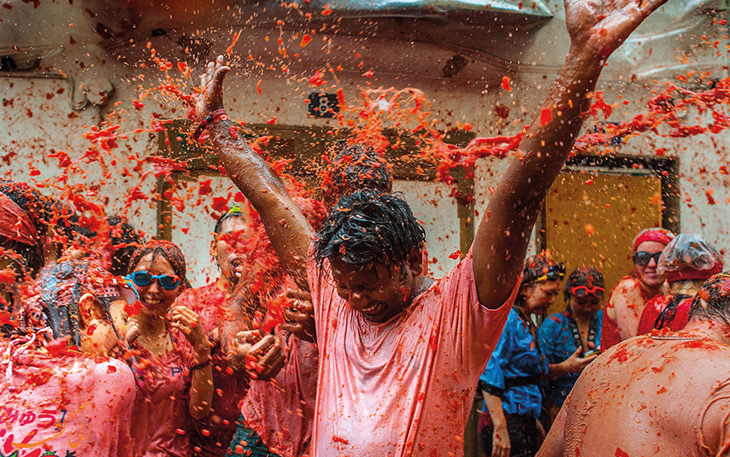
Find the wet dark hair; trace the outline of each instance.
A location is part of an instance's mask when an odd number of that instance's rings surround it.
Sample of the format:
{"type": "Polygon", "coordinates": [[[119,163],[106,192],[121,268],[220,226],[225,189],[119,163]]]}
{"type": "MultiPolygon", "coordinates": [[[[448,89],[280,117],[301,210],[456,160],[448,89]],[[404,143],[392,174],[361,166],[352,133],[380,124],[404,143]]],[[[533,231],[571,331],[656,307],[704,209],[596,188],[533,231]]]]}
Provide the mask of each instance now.
{"type": "Polygon", "coordinates": [[[527,258],[524,263],[521,285],[539,282],[535,280],[552,272],[558,274],[562,277],[565,272],[565,268],[564,264],[557,262],[551,258],[549,254],[545,252],[541,252],[540,254],[533,255],[527,258]]]}
{"type": "Polygon", "coordinates": [[[385,159],[370,146],[362,143],[347,144],[337,156],[323,178],[322,186],[324,193],[324,200],[334,203],[343,194],[351,193],[356,190],[372,189],[385,193],[391,193],[393,181],[392,169],[385,159]]]}
{"type": "Polygon", "coordinates": [[[108,222],[111,227],[110,240],[111,246],[114,251],[111,257],[111,261],[110,272],[116,276],[121,276],[125,274],[133,253],[138,248],[145,242],[137,231],[128,223],[118,216],[112,216],[108,218],[108,222]]]}
{"type": "Polygon", "coordinates": [[[183,282],[186,286],[189,284],[186,277],[186,262],[183,254],[179,247],[170,241],[162,240],[151,240],[135,250],[128,264],[127,273],[131,273],[143,257],[149,254],[153,254],[153,259],[158,256],[161,256],[169,262],[172,267],[175,274],[180,277],[183,282]]]}
{"type": "Polygon", "coordinates": [[[111,303],[120,298],[119,292],[114,284],[112,275],[93,262],[68,260],[56,263],[42,271],[37,281],[37,295],[31,298],[40,304],[47,324],[51,330],[54,338],[70,336],[70,343],[77,346],[81,344],[81,333],[82,326],[79,311],[80,298],[86,293],[91,293],[100,304],[105,318],[111,325],[118,337],[120,336],[110,314],[111,303]]]}
{"type": "Polygon", "coordinates": [[[322,228],[315,237],[313,255],[319,267],[322,267],[325,259],[335,257],[348,264],[358,267],[364,267],[373,263],[388,265],[405,266],[413,249],[422,249],[425,241],[425,230],[416,219],[404,198],[397,194],[386,194],[371,190],[362,190],[341,197],[335,208],[331,211],[322,228]]]}
{"type": "Polygon", "coordinates": [[[605,280],[603,275],[595,266],[582,266],[574,269],[568,277],[564,286],[564,298],[567,302],[572,295],[571,291],[573,287],[577,287],[584,286],[588,288],[600,287],[605,289],[605,280]]]}
{"type": "Polygon", "coordinates": [[[525,296],[521,290],[526,286],[534,288],[537,284],[548,281],[546,279],[538,281],[535,280],[549,273],[559,274],[561,278],[565,271],[564,265],[552,259],[545,251],[531,256],[526,259],[524,264],[520,286],[520,290],[515,299],[515,306],[523,306],[525,301],[525,296]]]}
{"type": "Polygon", "coordinates": [[[689,313],[689,320],[720,321],[730,326],[730,276],[726,273],[721,273],[713,276],[704,282],[694,297],[692,301],[689,313]]]}

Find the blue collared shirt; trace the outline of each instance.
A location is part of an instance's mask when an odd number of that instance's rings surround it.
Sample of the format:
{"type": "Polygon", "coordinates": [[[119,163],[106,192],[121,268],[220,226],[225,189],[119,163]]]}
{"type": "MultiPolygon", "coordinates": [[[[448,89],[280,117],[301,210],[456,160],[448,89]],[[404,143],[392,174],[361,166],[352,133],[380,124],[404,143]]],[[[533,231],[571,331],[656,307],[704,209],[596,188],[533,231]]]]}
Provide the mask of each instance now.
{"type": "MultiPolygon", "coordinates": [[[[576,351],[577,347],[574,337],[569,327],[569,313],[564,311],[550,316],[544,321],[539,331],[539,340],[540,348],[550,364],[557,364],[567,359],[576,351]]],[[[579,377],[579,373],[569,373],[559,378],[546,382],[546,392],[552,398],[553,406],[561,407],[579,377]]],[[[596,344],[600,346],[603,311],[599,310],[592,319],[591,325],[597,325],[596,344]]]]}
{"type": "Polygon", "coordinates": [[[545,375],[548,370],[547,360],[540,354],[535,340],[530,332],[528,324],[524,322],[515,308],[511,309],[502,334],[483,373],[480,377],[481,381],[503,392],[502,397],[502,405],[505,414],[515,414],[528,416],[536,419],[540,417],[542,398],[539,386],[535,384],[505,388],[505,379],[510,379],[545,375]]]}

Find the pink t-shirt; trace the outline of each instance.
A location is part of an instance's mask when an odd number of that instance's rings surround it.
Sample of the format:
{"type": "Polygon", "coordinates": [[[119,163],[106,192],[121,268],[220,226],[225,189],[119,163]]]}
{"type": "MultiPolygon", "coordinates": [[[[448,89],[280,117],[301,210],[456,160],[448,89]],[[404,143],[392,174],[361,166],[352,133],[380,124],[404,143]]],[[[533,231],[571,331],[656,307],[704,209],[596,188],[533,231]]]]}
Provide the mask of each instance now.
{"type": "Polygon", "coordinates": [[[303,455],[309,448],[311,440],[317,382],[318,352],[315,345],[298,339],[294,335],[279,329],[276,334],[282,341],[288,354],[287,363],[272,381],[251,381],[250,389],[244,401],[242,411],[248,426],[256,431],[261,437],[263,442],[274,452],[283,457],[295,457],[303,455]]]}
{"type": "Polygon", "coordinates": [[[43,455],[66,456],[123,457],[129,456],[129,428],[136,387],[132,372],[124,362],[114,359],[95,359],[80,355],[53,357],[35,350],[19,351],[15,348],[8,352],[8,341],[3,341],[0,345],[3,357],[0,368],[0,455],[11,456],[17,450],[17,457],[39,457],[43,455]]]}
{"type": "MultiPolygon", "coordinates": [[[[142,368],[135,366],[135,372],[138,388],[132,413],[133,419],[130,429],[132,440],[132,449],[134,457],[186,457],[190,455],[190,447],[188,430],[191,423],[189,412],[189,391],[191,379],[190,368],[195,365],[192,347],[184,337],[175,335],[174,342],[175,349],[156,359],[147,353],[142,368]]],[[[137,345],[135,349],[146,352],[137,345]]]]}
{"type": "Polygon", "coordinates": [[[481,306],[478,300],[470,254],[445,277],[437,281],[425,292],[419,295],[407,311],[382,324],[371,323],[349,307],[337,293],[328,268],[320,272],[312,260],[309,265],[309,281],[315,309],[320,362],[312,454],[318,457],[339,456],[402,456],[463,455],[463,435],[479,377],[499,338],[517,291],[496,311],[481,306]]]}
{"type": "MultiPolygon", "coordinates": [[[[213,384],[215,389],[209,415],[201,420],[193,420],[190,432],[190,441],[194,456],[221,457],[225,455],[237,428],[237,422],[241,414],[240,404],[248,391],[249,381],[247,374],[230,370],[224,352],[219,343],[213,349],[211,356],[213,368],[212,373],[213,384]]],[[[186,290],[177,299],[175,304],[189,307],[199,314],[206,332],[211,338],[215,332],[222,333],[224,325],[235,319],[235,315],[229,311],[231,297],[219,289],[216,281],[200,288],[186,290]]]]}

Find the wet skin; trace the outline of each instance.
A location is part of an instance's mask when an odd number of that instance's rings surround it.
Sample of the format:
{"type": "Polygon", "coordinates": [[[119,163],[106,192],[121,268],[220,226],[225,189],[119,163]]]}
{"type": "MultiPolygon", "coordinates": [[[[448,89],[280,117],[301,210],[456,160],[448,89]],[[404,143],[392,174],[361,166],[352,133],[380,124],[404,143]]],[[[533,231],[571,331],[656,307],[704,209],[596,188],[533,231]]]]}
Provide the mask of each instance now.
{"type": "Polygon", "coordinates": [[[541,315],[545,313],[554,302],[560,290],[560,280],[554,281],[546,281],[535,284],[524,286],[522,293],[525,297],[524,311],[528,314],[534,314],[541,315]]]}
{"type": "MultiPolygon", "coordinates": [[[[173,304],[178,295],[181,293],[181,285],[172,290],[167,290],[161,287],[157,281],[153,280],[149,285],[145,286],[134,285],[144,306],[142,312],[148,314],[164,315],[173,304]]],[[[152,253],[142,257],[132,272],[142,271],[146,271],[153,275],[169,275],[176,276],[173,268],[169,262],[163,257],[159,255],[153,257],[152,253]]]]}
{"type": "Polygon", "coordinates": [[[695,455],[727,455],[727,448],[723,451],[720,443],[727,438],[725,427],[730,400],[728,389],[730,378],[730,347],[727,340],[730,329],[727,325],[708,321],[692,321],[682,332],[669,332],[653,339],[645,335],[625,341],[612,348],[589,365],[574,387],[537,457],[547,457],[583,455],[658,455],[672,457],[695,455]],[[710,449],[706,452],[699,449],[700,441],[710,449]]]}
{"type": "MultiPolygon", "coordinates": [[[[621,281],[619,286],[615,288],[606,310],[606,315],[616,322],[621,340],[636,336],[640,318],[646,303],[644,296],[650,298],[656,295],[666,293],[665,278],[656,272],[657,264],[652,258],[646,266],[635,265],[638,279],[631,278],[621,281]]],[[[637,247],[637,251],[645,251],[651,253],[663,252],[665,245],[654,241],[641,242],[637,247]]]]}
{"type": "Polygon", "coordinates": [[[580,321],[589,321],[597,312],[601,306],[601,299],[591,294],[588,294],[583,297],[578,297],[572,294],[569,301],[569,305],[574,316],[580,321]]]}
{"type": "Polygon", "coordinates": [[[336,258],[330,258],[332,276],[337,289],[338,295],[348,302],[349,306],[356,311],[362,314],[365,319],[375,323],[386,322],[409,307],[417,294],[425,284],[424,279],[420,274],[422,270],[420,251],[410,256],[410,264],[402,267],[392,265],[388,267],[382,264],[374,264],[361,268],[350,265],[336,258]]]}
{"type": "Polygon", "coordinates": [[[243,260],[243,255],[233,250],[229,244],[224,240],[219,238],[222,235],[228,235],[234,233],[242,237],[246,236],[246,231],[248,227],[246,219],[242,217],[231,217],[223,222],[221,228],[221,232],[211,244],[211,254],[216,260],[221,273],[221,279],[225,286],[225,290],[231,293],[242,276],[243,260]]]}

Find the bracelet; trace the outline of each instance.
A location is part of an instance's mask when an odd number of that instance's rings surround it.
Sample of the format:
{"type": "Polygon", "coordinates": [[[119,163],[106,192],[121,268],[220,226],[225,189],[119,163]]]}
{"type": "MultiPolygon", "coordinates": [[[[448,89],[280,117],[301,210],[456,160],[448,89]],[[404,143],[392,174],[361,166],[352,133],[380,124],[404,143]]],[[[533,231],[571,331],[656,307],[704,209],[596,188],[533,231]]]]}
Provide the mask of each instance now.
{"type": "Polygon", "coordinates": [[[209,357],[206,361],[195,365],[190,368],[190,370],[191,372],[197,370],[205,368],[211,365],[211,360],[209,357]]]}
{"type": "Polygon", "coordinates": [[[212,113],[207,117],[200,122],[192,136],[195,141],[199,141],[203,133],[208,127],[216,122],[229,119],[224,109],[218,109],[212,113]]]}

